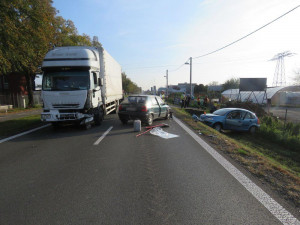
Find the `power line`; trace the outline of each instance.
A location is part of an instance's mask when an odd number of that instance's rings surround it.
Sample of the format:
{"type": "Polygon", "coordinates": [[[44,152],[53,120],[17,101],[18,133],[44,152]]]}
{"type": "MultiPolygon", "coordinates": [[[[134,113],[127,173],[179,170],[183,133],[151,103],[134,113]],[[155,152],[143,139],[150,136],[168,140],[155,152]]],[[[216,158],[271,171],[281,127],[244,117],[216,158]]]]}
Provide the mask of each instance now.
{"type": "Polygon", "coordinates": [[[285,16],[291,12],[295,10],[300,7],[300,5],[299,5],[297,6],[296,7],[292,9],[280,16],[268,23],[257,29],[250,33],[235,41],[229,44],[225,45],[225,46],[211,52],[207,53],[206,54],[195,57],[192,58],[195,59],[207,56],[222,50],[242,40],[246,38],[260,30],[271,24],[276,21],[285,16]]]}

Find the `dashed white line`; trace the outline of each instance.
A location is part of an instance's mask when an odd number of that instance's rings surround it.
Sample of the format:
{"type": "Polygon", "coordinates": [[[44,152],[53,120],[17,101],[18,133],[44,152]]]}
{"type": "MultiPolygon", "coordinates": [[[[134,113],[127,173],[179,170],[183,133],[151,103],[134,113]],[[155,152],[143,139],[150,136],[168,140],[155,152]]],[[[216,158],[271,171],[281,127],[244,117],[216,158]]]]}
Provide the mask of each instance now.
{"type": "Polygon", "coordinates": [[[2,143],[13,139],[19,137],[33,132],[44,128],[50,126],[50,124],[46,124],[46,125],[40,127],[24,132],[21,133],[7,138],[3,139],[0,140],[0,143],[2,143]]]}
{"type": "Polygon", "coordinates": [[[104,133],[103,134],[93,145],[98,145],[105,137],[110,131],[113,127],[112,125],[108,130],[104,133]]]}
{"type": "Polygon", "coordinates": [[[173,116],[174,121],[178,123],[182,128],[192,136],[195,141],[196,141],[218,162],[237,180],[265,207],[281,222],[285,225],[300,225],[300,221],[291,214],[259,187],[248,178],[221,155],[198,136],[190,129],[178,119],[173,116]]]}

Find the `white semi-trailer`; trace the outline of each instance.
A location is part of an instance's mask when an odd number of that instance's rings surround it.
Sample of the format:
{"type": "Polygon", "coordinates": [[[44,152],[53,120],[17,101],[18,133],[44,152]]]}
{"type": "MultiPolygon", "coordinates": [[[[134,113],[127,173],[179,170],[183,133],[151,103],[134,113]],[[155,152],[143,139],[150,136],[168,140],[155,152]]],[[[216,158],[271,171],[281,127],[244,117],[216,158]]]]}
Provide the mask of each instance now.
{"type": "Polygon", "coordinates": [[[87,127],[93,122],[97,125],[100,125],[104,116],[118,109],[119,102],[123,97],[122,85],[121,66],[102,48],[79,46],[73,46],[71,47],[57,47],[47,53],[42,64],[43,76],[42,87],[43,111],[41,115],[41,120],[45,122],[51,122],[53,126],[57,126],[63,122],[70,122],[87,127]]]}

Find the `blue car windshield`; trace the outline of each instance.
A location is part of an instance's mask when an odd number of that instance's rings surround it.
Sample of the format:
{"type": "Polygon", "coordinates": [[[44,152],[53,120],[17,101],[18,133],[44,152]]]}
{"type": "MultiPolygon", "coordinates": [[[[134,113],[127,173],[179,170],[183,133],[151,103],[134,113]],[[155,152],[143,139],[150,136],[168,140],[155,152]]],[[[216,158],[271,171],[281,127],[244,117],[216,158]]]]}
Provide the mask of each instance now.
{"type": "Polygon", "coordinates": [[[223,116],[230,110],[227,109],[221,109],[217,110],[214,112],[213,113],[214,115],[223,116]]]}

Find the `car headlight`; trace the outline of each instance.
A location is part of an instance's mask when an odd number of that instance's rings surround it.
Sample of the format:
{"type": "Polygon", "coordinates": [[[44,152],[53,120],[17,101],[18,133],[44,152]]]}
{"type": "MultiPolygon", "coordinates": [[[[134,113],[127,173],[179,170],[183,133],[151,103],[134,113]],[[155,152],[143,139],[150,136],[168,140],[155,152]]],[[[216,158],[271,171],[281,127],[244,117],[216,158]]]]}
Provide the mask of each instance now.
{"type": "Polygon", "coordinates": [[[204,119],[207,121],[212,121],[214,119],[210,117],[209,117],[204,119]]]}
{"type": "Polygon", "coordinates": [[[42,114],[41,117],[43,119],[50,119],[51,118],[51,114],[42,114]]]}

